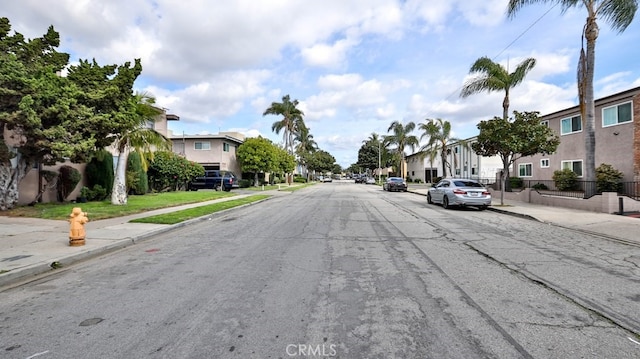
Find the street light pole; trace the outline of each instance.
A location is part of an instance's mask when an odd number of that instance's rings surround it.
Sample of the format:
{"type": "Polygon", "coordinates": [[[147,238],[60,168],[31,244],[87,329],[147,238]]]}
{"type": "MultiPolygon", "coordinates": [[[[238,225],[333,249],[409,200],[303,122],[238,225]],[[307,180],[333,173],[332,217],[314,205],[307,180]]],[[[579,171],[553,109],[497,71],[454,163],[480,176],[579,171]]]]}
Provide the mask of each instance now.
{"type": "Polygon", "coordinates": [[[381,143],[382,142],[378,141],[378,145],[379,149],[378,154],[378,182],[382,181],[381,180],[381,143]]]}

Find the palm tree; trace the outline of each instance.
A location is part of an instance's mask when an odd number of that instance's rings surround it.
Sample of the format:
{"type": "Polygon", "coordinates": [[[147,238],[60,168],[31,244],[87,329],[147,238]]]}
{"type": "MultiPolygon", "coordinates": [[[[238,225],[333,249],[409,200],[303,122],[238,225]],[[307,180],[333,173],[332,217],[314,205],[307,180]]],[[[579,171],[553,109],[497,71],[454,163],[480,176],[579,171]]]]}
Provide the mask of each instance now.
{"type": "MultiPolygon", "coordinates": [[[[582,4],[586,9],[588,14],[583,31],[583,39],[586,38],[587,42],[586,55],[583,47],[581,51],[578,69],[578,90],[581,115],[585,124],[585,181],[595,181],[595,102],[593,85],[595,62],[595,46],[599,31],[596,19],[600,17],[607,21],[613,29],[623,32],[633,20],[638,7],[638,0],[557,0],[553,2],[561,4],[563,12],[572,7],[582,4]]],[[[507,12],[509,17],[514,17],[516,12],[526,5],[542,2],[546,3],[550,0],[509,0],[507,12]]]]}
{"type": "Polygon", "coordinates": [[[501,65],[486,57],[481,57],[475,61],[470,70],[470,74],[476,74],[477,76],[467,81],[463,87],[460,96],[464,98],[477,93],[485,91],[489,92],[500,91],[505,91],[505,96],[503,102],[503,118],[508,120],[509,108],[509,95],[510,89],[521,83],[526,75],[536,64],[536,60],[532,58],[528,58],[518,64],[515,70],[511,73],[501,65]]]}
{"type": "Polygon", "coordinates": [[[299,103],[298,100],[291,101],[289,95],[287,95],[282,98],[282,103],[274,102],[264,111],[263,116],[270,115],[278,115],[283,117],[282,120],[274,122],[272,125],[272,129],[277,135],[283,130],[283,141],[284,147],[290,154],[294,153],[293,143],[295,134],[305,125],[303,119],[304,113],[296,107],[299,103]]]}
{"type": "Polygon", "coordinates": [[[452,176],[450,164],[448,166],[447,156],[450,152],[449,145],[455,142],[464,142],[461,140],[451,136],[451,123],[438,118],[436,119],[427,119],[425,123],[419,124],[419,129],[423,131],[420,139],[428,138],[428,142],[423,146],[421,147],[420,151],[431,155],[430,157],[436,154],[440,154],[442,164],[443,176],[446,176],[446,168],[449,167],[449,174],[452,176]]]}
{"type": "Polygon", "coordinates": [[[394,145],[396,153],[399,157],[400,161],[399,169],[401,178],[405,178],[405,152],[404,154],[405,147],[409,146],[412,151],[420,144],[417,136],[409,134],[415,129],[415,122],[409,122],[405,125],[398,121],[393,121],[387,130],[393,134],[384,136],[384,140],[387,144],[394,145]]]}
{"type": "MultiPolygon", "coordinates": [[[[306,159],[309,154],[313,153],[318,150],[318,145],[313,136],[310,132],[310,129],[303,124],[295,134],[294,137],[294,142],[296,143],[295,150],[299,161],[306,172],[306,159]]],[[[307,172],[307,180],[309,177],[307,172]]]]}
{"type": "Polygon", "coordinates": [[[146,93],[137,93],[132,97],[135,104],[135,112],[134,121],[130,130],[116,135],[115,148],[118,155],[118,161],[116,167],[116,172],[113,185],[111,199],[112,204],[117,205],[125,205],[127,201],[126,178],[126,169],[128,153],[132,150],[138,152],[141,156],[143,170],[147,170],[149,160],[153,160],[153,150],[171,150],[171,141],[161,134],[146,125],[151,121],[154,121],[157,116],[161,115],[164,111],[154,106],[155,98],[146,93]]]}

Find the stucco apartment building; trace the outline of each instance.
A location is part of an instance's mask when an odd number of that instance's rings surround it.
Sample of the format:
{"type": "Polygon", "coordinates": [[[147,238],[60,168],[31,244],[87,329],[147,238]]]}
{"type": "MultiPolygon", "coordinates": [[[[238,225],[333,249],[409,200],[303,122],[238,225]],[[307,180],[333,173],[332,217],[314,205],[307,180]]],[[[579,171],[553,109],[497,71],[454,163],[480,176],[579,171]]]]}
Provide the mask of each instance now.
{"type": "Polygon", "coordinates": [[[182,155],[187,159],[201,164],[207,170],[225,170],[233,172],[239,177],[242,173],[236,156],[238,147],[244,142],[245,138],[243,134],[235,132],[221,132],[217,134],[195,135],[180,135],[170,134],[169,138],[173,141],[173,152],[182,155]]]}
{"type": "MultiPolygon", "coordinates": [[[[611,165],[624,174],[623,181],[628,182],[636,182],[640,180],[640,86],[632,89],[595,100],[595,132],[596,144],[595,159],[596,167],[603,163],[611,165]]],[[[584,123],[581,117],[579,106],[576,106],[542,116],[541,120],[560,136],[560,143],[555,153],[548,155],[538,155],[520,158],[514,163],[515,175],[526,180],[551,180],[554,171],[566,168],[572,169],[581,178],[583,174],[583,166],[585,159],[585,138],[584,123]]]]}
{"type": "Polygon", "coordinates": [[[471,148],[471,144],[478,138],[474,136],[463,141],[452,143],[449,147],[450,151],[447,155],[447,166],[443,172],[442,160],[440,154],[431,158],[427,155],[417,153],[407,156],[407,177],[415,181],[417,179],[423,182],[430,183],[437,177],[454,177],[471,178],[491,183],[496,179],[497,174],[502,168],[502,163],[499,157],[495,156],[489,157],[484,157],[476,154],[471,148]]]}

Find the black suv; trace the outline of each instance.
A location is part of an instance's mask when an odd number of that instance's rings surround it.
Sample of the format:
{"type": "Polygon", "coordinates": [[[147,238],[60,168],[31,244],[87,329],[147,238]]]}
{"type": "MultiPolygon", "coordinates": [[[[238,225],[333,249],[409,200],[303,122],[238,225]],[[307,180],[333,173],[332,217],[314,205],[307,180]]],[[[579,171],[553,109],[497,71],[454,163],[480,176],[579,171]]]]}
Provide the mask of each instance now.
{"type": "Polygon", "coordinates": [[[205,175],[201,177],[197,177],[189,183],[188,189],[195,191],[199,189],[209,189],[229,191],[233,188],[237,188],[239,187],[237,179],[233,172],[220,170],[206,170],[205,175]]]}

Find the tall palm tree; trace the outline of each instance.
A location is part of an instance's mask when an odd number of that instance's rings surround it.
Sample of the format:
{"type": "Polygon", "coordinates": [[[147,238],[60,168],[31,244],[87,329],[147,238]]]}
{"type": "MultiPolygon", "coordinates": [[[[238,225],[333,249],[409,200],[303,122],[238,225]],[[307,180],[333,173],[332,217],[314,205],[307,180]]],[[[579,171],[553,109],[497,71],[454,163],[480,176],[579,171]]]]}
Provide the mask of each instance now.
{"type": "Polygon", "coordinates": [[[588,14],[583,31],[583,39],[586,38],[587,42],[586,55],[583,47],[581,51],[578,69],[578,90],[581,115],[585,124],[585,168],[584,177],[586,181],[595,181],[595,102],[593,85],[595,62],[595,46],[599,31],[596,19],[601,18],[608,22],[613,29],[623,32],[633,20],[638,7],[638,0],[536,0],[509,0],[507,12],[509,17],[513,18],[518,10],[529,4],[552,2],[561,4],[563,12],[572,7],[582,4],[586,9],[588,14]]]}
{"type": "Polygon", "coordinates": [[[148,167],[148,162],[153,159],[153,151],[158,150],[171,150],[171,141],[164,136],[147,125],[149,122],[154,121],[157,116],[161,115],[165,111],[154,106],[155,102],[155,98],[146,93],[136,93],[133,97],[135,112],[132,125],[129,130],[116,135],[115,148],[118,155],[118,161],[116,167],[116,172],[113,185],[111,199],[112,204],[117,205],[127,205],[126,175],[127,157],[131,150],[138,152],[141,156],[143,169],[146,171],[148,167]]]}
{"type": "Polygon", "coordinates": [[[407,146],[411,148],[412,152],[419,144],[419,140],[415,135],[411,135],[411,133],[415,128],[415,122],[409,122],[405,125],[398,121],[393,121],[387,131],[393,134],[384,136],[384,141],[390,145],[395,145],[395,149],[400,161],[399,169],[401,178],[405,178],[405,155],[404,151],[407,146]]]}
{"type": "Polygon", "coordinates": [[[307,173],[307,179],[309,176],[308,172],[306,169],[307,162],[306,159],[309,154],[313,153],[318,150],[318,145],[310,131],[308,127],[303,125],[299,129],[294,136],[295,150],[298,159],[300,163],[304,168],[307,173]]]}
{"type": "Polygon", "coordinates": [[[477,93],[485,91],[489,92],[500,91],[504,91],[505,95],[503,101],[503,118],[508,120],[509,108],[509,97],[510,89],[521,83],[526,75],[536,64],[536,60],[532,58],[527,58],[517,65],[516,69],[511,73],[501,65],[493,61],[487,57],[482,57],[477,59],[470,69],[470,74],[476,74],[476,76],[466,82],[461,91],[460,96],[464,98],[477,93]]]}
{"type": "Polygon", "coordinates": [[[304,125],[303,117],[305,113],[296,107],[299,103],[298,100],[291,101],[289,95],[287,95],[282,98],[282,102],[273,102],[270,107],[264,111],[263,116],[270,115],[277,115],[282,116],[282,120],[274,122],[272,125],[272,130],[278,135],[283,130],[283,141],[284,147],[290,154],[294,154],[294,139],[295,133],[299,131],[304,125]]]}
{"type": "Polygon", "coordinates": [[[427,119],[426,122],[418,125],[419,129],[423,132],[420,139],[428,138],[427,143],[420,148],[420,151],[432,155],[436,153],[440,155],[442,164],[443,176],[446,176],[446,168],[449,167],[449,173],[452,177],[451,167],[447,160],[447,156],[450,152],[449,144],[456,142],[462,142],[462,140],[451,136],[451,126],[450,122],[439,118],[435,119],[427,119]]]}

